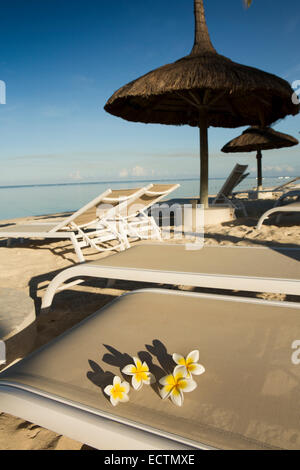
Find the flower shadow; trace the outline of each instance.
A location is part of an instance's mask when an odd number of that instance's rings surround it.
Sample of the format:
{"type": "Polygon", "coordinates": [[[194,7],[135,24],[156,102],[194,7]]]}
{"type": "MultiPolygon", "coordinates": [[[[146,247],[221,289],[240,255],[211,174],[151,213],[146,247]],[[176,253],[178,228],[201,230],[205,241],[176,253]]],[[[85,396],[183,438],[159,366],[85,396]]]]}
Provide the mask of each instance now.
{"type": "Polygon", "coordinates": [[[169,354],[165,345],[159,340],[156,339],[152,341],[152,345],[146,345],[146,349],[152,354],[152,356],[156,357],[160,365],[165,372],[164,375],[172,373],[176,365],[173,359],[171,354],[169,354]]]}
{"type": "Polygon", "coordinates": [[[87,372],[87,378],[98,387],[101,388],[103,394],[105,398],[109,401],[109,397],[105,394],[104,390],[107,386],[112,384],[114,378],[114,374],[113,373],[109,371],[105,371],[101,368],[99,364],[92,360],[88,360],[89,364],[92,370],[87,372]]]}
{"type": "Polygon", "coordinates": [[[108,364],[119,368],[120,372],[124,379],[128,380],[128,376],[124,375],[122,371],[123,368],[129,364],[133,363],[133,357],[126,353],[122,353],[113,347],[108,345],[104,344],[105,348],[110,352],[103,355],[102,361],[108,364]]]}
{"type": "MultiPolygon", "coordinates": [[[[169,354],[165,345],[159,339],[154,339],[151,344],[145,344],[145,350],[138,351],[137,355],[142,362],[146,362],[152,375],[154,376],[155,382],[150,384],[153,390],[160,397],[160,391],[159,380],[163,377],[172,373],[176,365],[171,354],[169,354]],[[157,360],[158,364],[153,361],[157,360]]],[[[111,345],[104,344],[104,345],[108,352],[103,355],[102,361],[111,366],[118,368],[120,372],[119,375],[128,382],[132,380],[125,374],[122,371],[126,366],[134,362],[133,357],[126,353],[121,352],[111,345]]],[[[87,377],[97,386],[101,388],[104,395],[108,400],[107,396],[104,392],[105,387],[112,384],[115,374],[109,371],[104,371],[98,364],[91,360],[88,360],[92,370],[87,373],[87,377]]]]}

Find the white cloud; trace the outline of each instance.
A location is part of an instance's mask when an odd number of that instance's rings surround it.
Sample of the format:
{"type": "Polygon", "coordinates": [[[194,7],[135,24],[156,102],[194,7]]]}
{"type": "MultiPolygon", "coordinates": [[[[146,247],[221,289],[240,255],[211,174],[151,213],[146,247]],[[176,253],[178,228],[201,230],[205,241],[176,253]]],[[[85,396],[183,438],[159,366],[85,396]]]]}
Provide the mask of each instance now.
{"type": "Polygon", "coordinates": [[[124,168],[124,169],[121,170],[119,174],[119,177],[124,178],[128,177],[129,175],[129,174],[128,170],[124,168]]]}
{"type": "Polygon", "coordinates": [[[137,178],[141,178],[149,176],[153,176],[156,172],[152,169],[146,169],[138,165],[130,169],[123,168],[119,173],[119,177],[124,178],[132,177],[137,178]]]}
{"type": "Polygon", "coordinates": [[[147,175],[147,172],[143,167],[139,166],[135,166],[132,170],[131,172],[132,176],[137,177],[143,177],[147,175]]]}
{"type": "Polygon", "coordinates": [[[291,167],[293,166],[285,165],[281,166],[277,165],[279,166],[265,166],[263,167],[263,171],[268,171],[272,172],[281,173],[289,172],[291,173],[295,171],[295,168],[291,167]]]}

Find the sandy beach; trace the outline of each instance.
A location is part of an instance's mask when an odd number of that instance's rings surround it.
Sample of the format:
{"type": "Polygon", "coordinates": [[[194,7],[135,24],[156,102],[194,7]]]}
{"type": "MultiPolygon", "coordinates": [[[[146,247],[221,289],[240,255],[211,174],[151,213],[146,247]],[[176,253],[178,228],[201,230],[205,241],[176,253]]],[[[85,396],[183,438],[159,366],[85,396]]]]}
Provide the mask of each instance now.
{"type": "MultiPolygon", "coordinates": [[[[6,240],[2,239],[0,243],[0,260],[1,264],[0,279],[0,287],[12,288],[22,291],[31,297],[35,301],[37,320],[37,336],[34,350],[47,343],[91,314],[116,297],[130,290],[146,287],[146,284],[119,281],[113,288],[106,288],[104,280],[90,280],[83,284],[60,293],[55,298],[51,310],[45,315],[39,315],[42,297],[49,282],[59,271],[76,263],[76,256],[69,242],[63,241],[40,241],[34,240],[21,242],[15,240],[10,248],[6,246],[6,240]]],[[[274,225],[275,219],[270,222],[266,222],[259,232],[255,227],[258,215],[269,205],[265,200],[258,203],[250,202],[248,209],[250,216],[226,223],[207,227],[205,235],[205,244],[210,245],[283,246],[300,247],[299,215],[298,220],[294,217],[284,217],[279,225],[274,225]]],[[[84,445],[12,416],[0,412],[0,449],[47,449],[52,450],[75,449],[87,449],[84,445]]],[[[58,220],[65,214],[54,214],[54,215],[3,221],[0,222],[1,227],[15,223],[38,221],[58,220]]],[[[260,298],[295,301],[300,301],[299,297],[286,296],[265,293],[261,294],[251,294],[260,298]]],[[[93,260],[105,256],[109,256],[113,253],[96,253],[89,249],[85,249],[84,253],[87,260],[93,260]]],[[[234,291],[232,295],[246,295],[245,293],[234,291]]]]}

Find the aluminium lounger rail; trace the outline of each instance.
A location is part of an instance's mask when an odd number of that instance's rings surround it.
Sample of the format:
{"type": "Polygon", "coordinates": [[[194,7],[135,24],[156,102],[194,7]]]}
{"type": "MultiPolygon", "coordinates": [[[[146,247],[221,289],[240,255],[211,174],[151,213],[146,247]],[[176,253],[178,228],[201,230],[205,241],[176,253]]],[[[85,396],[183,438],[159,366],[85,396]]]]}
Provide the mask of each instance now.
{"type": "Polygon", "coordinates": [[[292,345],[299,335],[300,303],[274,302],[255,299],[150,289],[121,296],[62,335],[0,374],[0,410],[9,413],[99,449],[229,449],[300,449],[300,367],[292,362],[293,352],[292,345]],[[172,354],[176,352],[186,356],[192,350],[200,350],[199,362],[207,369],[203,375],[193,377],[198,386],[192,393],[185,393],[183,407],[177,407],[169,400],[163,401],[159,395],[158,380],[173,370],[172,354]],[[134,355],[147,363],[157,382],[152,386],[144,386],[140,391],[130,390],[130,401],[113,407],[103,391],[121,371],[131,361],[134,355]]]}
{"type": "Polygon", "coordinates": [[[289,204],[275,207],[265,212],[260,218],[256,226],[257,230],[260,230],[262,226],[264,221],[270,217],[272,215],[276,213],[280,213],[279,214],[276,221],[278,223],[279,219],[283,212],[284,213],[295,213],[300,212],[300,202],[294,202],[289,204]]]}
{"type": "Polygon", "coordinates": [[[81,282],[83,277],[136,281],[212,288],[289,294],[300,295],[300,249],[255,248],[249,247],[216,247],[208,246],[195,251],[186,250],[184,245],[168,244],[164,243],[150,244],[145,243],[135,246],[126,251],[98,260],[71,267],[58,274],[50,283],[43,298],[42,305],[43,310],[50,307],[55,293],[70,287],[81,282]],[[67,282],[76,278],[80,278],[71,283],[67,282]]]}

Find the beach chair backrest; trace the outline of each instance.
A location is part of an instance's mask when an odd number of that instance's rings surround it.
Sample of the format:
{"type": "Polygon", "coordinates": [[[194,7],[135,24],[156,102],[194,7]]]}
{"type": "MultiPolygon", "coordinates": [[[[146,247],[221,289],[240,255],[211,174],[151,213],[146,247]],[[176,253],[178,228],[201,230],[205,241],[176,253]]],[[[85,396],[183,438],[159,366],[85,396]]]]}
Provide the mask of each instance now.
{"type": "Polygon", "coordinates": [[[142,188],[120,189],[112,190],[110,194],[101,201],[97,208],[97,214],[98,218],[106,217],[111,218],[117,217],[121,212],[125,213],[130,201],[134,201],[144,193],[147,188],[143,187],[142,188]]]}
{"type": "Polygon", "coordinates": [[[55,232],[69,227],[72,222],[77,224],[77,226],[81,226],[90,222],[97,219],[96,211],[98,206],[104,198],[108,196],[112,192],[110,188],[81,208],[59,223],[58,225],[51,229],[51,232],[55,232]]]}
{"type": "Polygon", "coordinates": [[[282,189],[299,180],[300,180],[300,176],[298,176],[279,186],[274,189],[273,190],[273,191],[277,191],[282,189]]]}
{"type": "Polygon", "coordinates": [[[144,193],[140,195],[140,197],[135,200],[130,202],[128,206],[128,216],[132,216],[136,215],[141,211],[145,212],[149,208],[155,204],[175,190],[181,185],[177,184],[154,184],[149,187],[144,189],[146,189],[144,193]]]}
{"type": "Polygon", "coordinates": [[[236,164],[234,168],[218,193],[215,199],[216,203],[217,202],[224,199],[224,195],[226,199],[232,192],[235,187],[248,175],[244,175],[244,173],[248,167],[248,165],[244,165],[236,164]]]}

